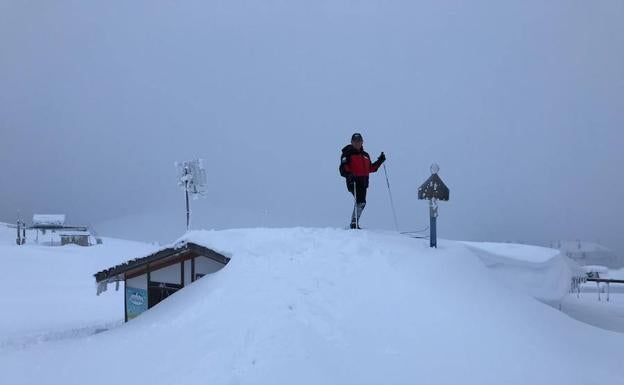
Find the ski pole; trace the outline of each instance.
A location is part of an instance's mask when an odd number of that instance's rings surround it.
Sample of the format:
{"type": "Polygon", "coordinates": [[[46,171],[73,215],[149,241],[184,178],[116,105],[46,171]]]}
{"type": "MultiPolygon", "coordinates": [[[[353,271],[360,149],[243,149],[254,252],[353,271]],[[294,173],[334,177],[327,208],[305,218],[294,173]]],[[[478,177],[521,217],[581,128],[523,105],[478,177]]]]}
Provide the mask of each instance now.
{"type": "Polygon", "coordinates": [[[354,214],[355,218],[356,228],[357,230],[359,227],[359,222],[358,207],[357,196],[356,181],[353,182],[354,194],[354,214]]]}
{"type": "Polygon", "coordinates": [[[396,231],[399,231],[399,229],[397,217],[392,195],[390,187],[386,165],[384,162],[383,167],[385,176],[387,184],[391,206],[392,209],[394,222],[396,231]]]}

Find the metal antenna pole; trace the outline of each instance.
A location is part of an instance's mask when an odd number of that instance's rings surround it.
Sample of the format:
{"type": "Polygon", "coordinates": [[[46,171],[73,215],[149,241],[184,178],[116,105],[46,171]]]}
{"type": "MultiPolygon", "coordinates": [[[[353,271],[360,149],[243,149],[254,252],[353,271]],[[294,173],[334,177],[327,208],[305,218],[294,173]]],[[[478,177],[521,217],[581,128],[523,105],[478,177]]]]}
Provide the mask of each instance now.
{"type": "Polygon", "coordinates": [[[185,181],[185,188],[186,208],[186,228],[187,232],[189,231],[190,227],[190,206],[189,202],[188,185],[188,181],[185,181]]]}
{"type": "Polygon", "coordinates": [[[383,167],[385,176],[387,184],[391,206],[393,214],[394,223],[396,231],[398,232],[399,230],[398,222],[396,212],[390,187],[388,175],[386,167],[386,165],[384,162],[383,167]]]}
{"type": "Polygon", "coordinates": [[[190,201],[189,195],[191,195],[194,199],[205,194],[206,177],[201,158],[189,161],[181,162],[176,162],[175,165],[178,170],[178,186],[184,189],[185,193],[186,215],[186,231],[190,231],[191,218],[190,201]]]}

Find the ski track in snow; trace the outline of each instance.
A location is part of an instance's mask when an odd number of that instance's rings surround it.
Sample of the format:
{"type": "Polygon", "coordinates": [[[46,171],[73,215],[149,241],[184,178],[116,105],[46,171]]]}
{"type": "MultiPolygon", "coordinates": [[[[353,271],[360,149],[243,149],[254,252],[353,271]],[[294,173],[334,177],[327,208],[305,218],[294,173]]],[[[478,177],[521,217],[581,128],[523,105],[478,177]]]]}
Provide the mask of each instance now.
{"type": "Polygon", "coordinates": [[[121,326],[123,321],[114,322],[90,326],[86,326],[73,329],[52,331],[47,331],[36,334],[18,336],[13,338],[8,338],[0,341],[0,352],[26,348],[43,343],[74,339],[78,339],[90,336],[121,326]]]}

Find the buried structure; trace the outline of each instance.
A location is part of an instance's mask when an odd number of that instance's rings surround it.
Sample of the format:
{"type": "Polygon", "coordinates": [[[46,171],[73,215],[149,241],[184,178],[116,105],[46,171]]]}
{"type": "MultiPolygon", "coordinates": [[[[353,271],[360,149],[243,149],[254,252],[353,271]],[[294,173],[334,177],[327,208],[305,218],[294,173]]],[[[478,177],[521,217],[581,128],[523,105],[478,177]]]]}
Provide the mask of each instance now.
{"type": "Polygon", "coordinates": [[[35,231],[36,235],[35,242],[39,243],[40,233],[42,237],[49,233],[46,241],[42,243],[52,246],[62,246],[70,244],[74,244],[82,246],[91,246],[102,243],[101,239],[96,237],[92,230],[87,226],[66,225],[66,216],[63,214],[33,214],[33,225],[28,227],[23,221],[19,220],[17,225],[18,229],[17,244],[22,245],[26,243],[26,230],[35,231]],[[20,228],[23,230],[20,235],[20,228]]]}
{"type": "Polygon", "coordinates": [[[192,242],[182,242],[173,246],[165,248],[145,257],[135,259],[99,272],[95,274],[98,295],[107,290],[107,285],[114,282],[118,290],[120,280],[124,282],[125,292],[124,301],[126,322],[152,307],[174,293],[202,277],[220,270],[229,262],[229,258],[210,249],[192,242]]]}

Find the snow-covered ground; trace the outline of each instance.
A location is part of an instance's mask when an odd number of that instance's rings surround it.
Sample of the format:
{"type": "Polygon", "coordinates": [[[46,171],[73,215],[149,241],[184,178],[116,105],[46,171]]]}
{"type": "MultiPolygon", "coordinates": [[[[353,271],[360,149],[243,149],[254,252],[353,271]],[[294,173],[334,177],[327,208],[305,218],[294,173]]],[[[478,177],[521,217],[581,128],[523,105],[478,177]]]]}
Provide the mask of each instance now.
{"type": "MultiPolygon", "coordinates": [[[[19,247],[15,241],[16,236],[15,229],[10,229],[0,222],[0,307],[2,316],[0,318],[0,351],[49,340],[62,339],[91,334],[100,329],[108,328],[123,321],[123,309],[120,304],[123,300],[123,291],[113,292],[101,298],[95,298],[95,286],[92,274],[102,269],[155,249],[155,245],[105,238],[102,245],[83,247],[75,245],[59,246],[45,246],[29,243],[19,247]]],[[[26,234],[29,241],[34,240],[34,234],[26,234]]]]}
{"type": "MultiPolygon", "coordinates": [[[[533,297],[562,311],[574,318],[583,322],[605,329],[624,333],[624,285],[611,284],[611,294],[607,303],[607,295],[603,293],[599,299],[595,283],[586,283],[581,286],[581,293],[569,293],[571,276],[584,276],[586,270],[574,261],[569,259],[560,250],[526,245],[487,243],[466,243],[481,259],[499,281],[504,285],[526,293],[533,297]]],[[[622,271],[610,271],[608,277],[615,278],[621,275],[622,271]]],[[[600,290],[606,290],[603,283],[600,290]]]]}
{"type": "Polygon", "coordinates": [[[582,293],[579,295],[570,295],[565,297],[561,305],[561,310],[573,317],[579,320],[598,327],[619,332],[624,334],[624,294],[620,293],[611,293],[608,303],[606,300],[606,295],[602,293],[600,302],[596,293],[582,293]]]}
{"type": "MultiPolygon", "coordinates": [[[[0,384],[107,384],[113,381],[147,384],[480,384],[624,384],[624,369],[621,364],[624,335],[584,324],[533,298],[528,270],[532,267],[539,276],[568,278],[574,269],[552,260],[558,256],[548,249],[509,245],[467,244],[441,240],[439,249],[429,249],[428,242],[385,232],[295,228],[190,232],[184,239],[202,243],[233,258],[225,268],[198,281],[128,323],[98,334],[23,346],[11,345],[0,349],[0,384]],[[503,265],[513,260],[522,278],[512,285],[504,283],[503,265]]],[[[15,279],[0,294],[3,313],[3,334],[14,338],[29,330],[14,325],[36,317],[35,326],[46,328],[49,311],[56,329],[71,325],[100,324],[121,319],[122,299],[113,289],[96,298],[91,274],[102,267],[149,252],[149,247],[134,244],[137,248],[96,262],[70,247],[65,258],[33,246],[31,256],[12,256],[7,260],[16,269],[37,271],[20,282],[15,279]],[[6,309],[16,302],[6,299],[11,296],[31,302],[17,313],[6,309]],[[74,305],[54,297],[85,289],[74,305]],[[96,312],[99,305],[112,311],[87,317],[83,314],[96,312]],[[11,325],[12,331],[5,334],[4,325],[11,325]]],[[[536,293],[553,298],[561,294],[561,283],[541,284],[536,293]]],[[[0,261],[6,266],[7,251],[16,251],[18,247],[3,246],[0,261]]]]}

